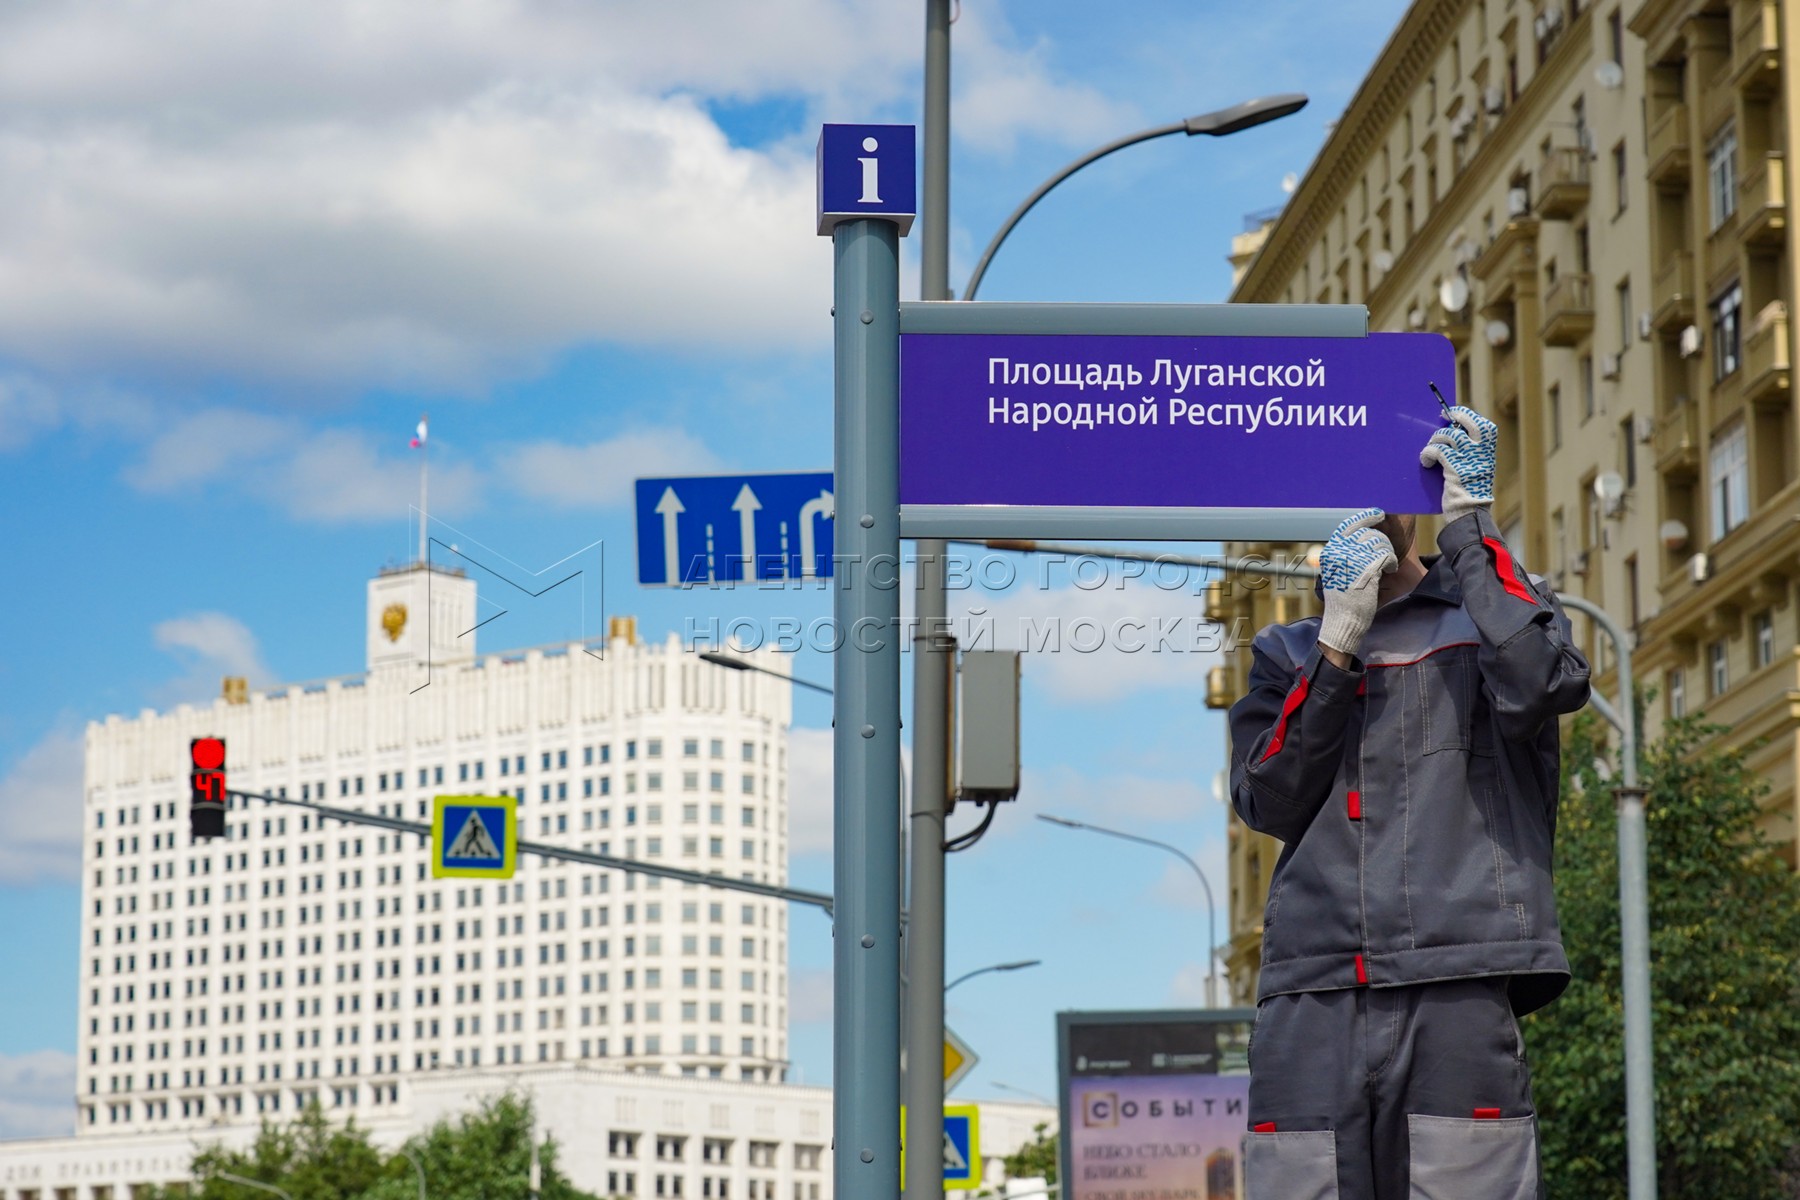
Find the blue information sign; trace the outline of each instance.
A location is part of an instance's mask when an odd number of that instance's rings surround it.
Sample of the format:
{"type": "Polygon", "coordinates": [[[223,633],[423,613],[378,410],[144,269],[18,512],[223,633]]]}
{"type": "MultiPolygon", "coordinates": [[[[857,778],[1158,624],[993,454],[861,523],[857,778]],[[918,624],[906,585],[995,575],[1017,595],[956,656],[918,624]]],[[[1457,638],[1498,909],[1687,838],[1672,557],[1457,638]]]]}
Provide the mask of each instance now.
{"type": "Polygon", "coordinates": [[[915,128],[903,125],[849,125],[827,124],[823,128],[817,151],[818,233],[826,236],[839,221],[875,217],[892,219],[898,224],[901,236],[908,232],[916,212],[916,171],[915,128]]]}
{"type": "Polygon", "coordinates": [[[832,575],[834,498],[831,472],[640,479],[635,482],[638,578],[643,585],[693,585],[820,578],[832,575]]]}

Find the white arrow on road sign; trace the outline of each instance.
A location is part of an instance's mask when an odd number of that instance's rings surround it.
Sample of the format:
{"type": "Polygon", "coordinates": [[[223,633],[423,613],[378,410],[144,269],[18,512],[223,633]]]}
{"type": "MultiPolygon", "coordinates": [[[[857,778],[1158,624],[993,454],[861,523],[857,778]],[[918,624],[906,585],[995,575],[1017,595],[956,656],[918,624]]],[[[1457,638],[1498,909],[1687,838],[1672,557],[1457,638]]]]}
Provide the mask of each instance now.
{"type": "Polygon", "coordinates": [[[756,560],[755,555],[755,513],[763,507],[749,484],[744,483],[732,505],[733,510],[739,512],[741,549],[745,565],[744,574],[748,577],[754,574],[756,560]]]}
{"type": "Polygon", "coordinates": [[[678,515],[686,510],[672,488],[667,486],[654,511],[663,516],[663,534],[665,573],[665,580],[673,585],[681,581],[677,520],[678,515]]]}
{"type": "Polygon", "coordinates": [[[801,557],[801,578],[811,578],[816,577],[815,518],[832,518],[834,497],[830,490],[822,490],[819,496],[801,506],[799,514],[801,557]]]}

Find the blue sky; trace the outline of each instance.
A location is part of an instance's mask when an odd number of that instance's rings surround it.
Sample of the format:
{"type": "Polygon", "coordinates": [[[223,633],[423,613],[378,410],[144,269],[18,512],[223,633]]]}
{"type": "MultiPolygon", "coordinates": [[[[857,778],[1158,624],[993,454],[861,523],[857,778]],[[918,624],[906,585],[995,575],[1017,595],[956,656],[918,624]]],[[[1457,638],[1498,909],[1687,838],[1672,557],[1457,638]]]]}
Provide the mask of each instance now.
{"type": "MultiPolygon", "coordinates": [[[[434,533],[496,547],[527,565],[605,540],[608,611],[634,613],[650,639],[717,617],[827,614],[824,594],[640,591],[631,580],[630,481],[637,475],[825,469],[830,459],[829,245],[811,235],[811,150],[821,121],[917,121],[923,6],[880,0],[703,1],[573,7],[533,0],[366,7],[343,0],[68,6],[29,0],[0,12],[0,475],[11,579],[0,689],[0,917],[14,969],[0,985],[0,1137],[68,1129],[74,1072],[80,731],[87,720],[210,697],[228,672],[272,684],[360,670],[363,582],[378,566],[412,557],[416,462],[405,443],[421,411],[430,410],[434,533]]],[[[983,299],[1211,302],[1229,292],[1228,243],[1247,213],[1281,203],[1283,175],[1303,172],[1404,9],[1397,0],[1342,5],[966,0],[955,28],[952,279],[959,287],[991,232],[1038,182],[1076,154],[1127,132],[1276,91],[1305,90],[1314,100],[1299,116],[1225,140],[1165,138],[1115,156],[1066,183],[1019,227],[988,272],[983,299]]],[[[997,1095],[995,1081],[1047,1095],[1054,1089],[1053,1013],[1064,1008],[1152,1007],[1199,1002],[1207,931],[1198,886],[1173,857],[1043,825],[1033,814],[1061,812],[1178,843],[1206,866],[1225,922],[1224,815],[1210,785],[1223,760],[1222,721],[1202,706],[1206,659],[1064,653],[1025,659],[1025,791],[979,848],[951,859],[948,972],[1037,957],[1036,970],[973,980],[952,995],[948,1019],[983,1058],[960,1095],[997,1095]]],[[[794,881],[829,887],[828,701],[796,694],[794,881]]],[[[829,935],[822,916],[793,914],[794,1060],[806,1081],[829,1079],[829,935]]],[[[1193,614],[1199,600],[1138,585],[1081,592],[1063,576],[960,602],[1018,613],[1193,614]]],[[[483,629],[486,651],[580,635],[577,609],[544,605],[483,629]]],[[[794,673],[829,680],[829,659],[807,650],[794,673]]],[[[905,294],[916,295],[917,234],[908,243],[905,294]]]]}

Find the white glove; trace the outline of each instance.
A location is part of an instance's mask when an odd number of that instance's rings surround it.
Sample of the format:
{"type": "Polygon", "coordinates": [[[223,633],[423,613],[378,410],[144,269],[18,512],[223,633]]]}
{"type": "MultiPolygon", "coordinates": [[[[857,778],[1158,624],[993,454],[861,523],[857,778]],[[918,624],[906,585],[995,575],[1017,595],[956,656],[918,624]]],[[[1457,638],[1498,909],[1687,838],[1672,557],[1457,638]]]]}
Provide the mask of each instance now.
{"type": "Polygon", "coordinates": [[[1434,433],[1420,454],[1421,464],[1427,467],[1439,464],[1443,469],[1444,484],[1442,504],[1444,520],[1448,523],[1480,507],[1492,505],[1498,430],[1494,423],[1468,407],[1459,405],[1448,410],[1446,416],[1453,424],[1434,433]]]}
{"type": "Polygon", "coordinates": [[[1390,540],[1375,528],[1385,517],[1383,510],[1371,507],[1346,518],[1334,531],[1320,554],[1321,583],[1324,597],[1324,612],[1319,638],[1321,645],[1355,657],[1377,610],[1380,576],[1397,569],[1399,564],[1390,540]]]}

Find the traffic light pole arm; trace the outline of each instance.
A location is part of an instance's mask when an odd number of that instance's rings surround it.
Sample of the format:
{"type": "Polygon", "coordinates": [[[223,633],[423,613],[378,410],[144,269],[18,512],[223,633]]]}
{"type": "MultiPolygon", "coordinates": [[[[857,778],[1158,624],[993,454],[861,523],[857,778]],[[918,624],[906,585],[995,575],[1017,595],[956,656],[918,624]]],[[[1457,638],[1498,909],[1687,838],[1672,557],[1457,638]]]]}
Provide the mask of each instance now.
{"type": "MultiPolygon", "coordinates": [[[[749,893],[765,897],[815,906],[830,914],[833,910],[833,897],[828,894],[742,880],[552,845],[519,840],[518,851],[562,861],[672,879],[680,882],[749,893]]],[[[315,802],[227,788],[227,795],[307,809],[343,822],[369,825],[430,838],[433,830],[429,824],[326,806],[315,802]]]]}

